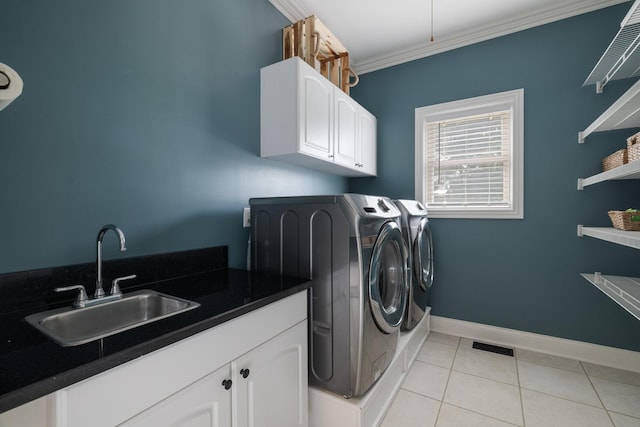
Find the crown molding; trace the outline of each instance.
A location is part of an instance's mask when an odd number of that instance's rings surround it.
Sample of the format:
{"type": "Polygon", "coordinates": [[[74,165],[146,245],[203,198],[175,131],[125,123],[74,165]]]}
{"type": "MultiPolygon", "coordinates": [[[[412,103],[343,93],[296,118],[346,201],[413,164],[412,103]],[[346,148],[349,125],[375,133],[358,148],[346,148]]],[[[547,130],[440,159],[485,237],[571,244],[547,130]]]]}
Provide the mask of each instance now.
{"type": "MultiPolygon", "coordinates": [[[[493,23],[484,27],[477,27],[470,31],[445,39],[437,40],[433,43],[419,45],[400,50],[391,54],[387,54],[356,61],[352,60],[351,65],[358,74],[364,74],[437,54],[538,26],[629,1],[630,0],[578,0],[570,4],[554,6],[514,19],[493,23]]],[[[297,21],[313,14],[313,12],[308,10],[297,0],[269,0],[284,16],[292,22],[297,21]]]]}
{"type": "Polygon", "coordinates": [[[313,14],[313,12],[307,10],[306,7],[301,4],[296,0],[269,0],[271,4],[287,18],[292,23],[305,18],[313,14]]]}
{"type": "Polygon", "coordinates": [[[476,28],[472,31],[460,34],[454,37],[438,41],[430,45],[420,45],[409,48],[390,55],[385,55],[368,59],[364,61],[352,63],[353,67],[359,74],[363,74],[444,52],[531,28],[582,14],[628,1],[629,0],[588,0],[558,7],[549,8],[520,18],[496,23],[485,27],[476,28]]]}

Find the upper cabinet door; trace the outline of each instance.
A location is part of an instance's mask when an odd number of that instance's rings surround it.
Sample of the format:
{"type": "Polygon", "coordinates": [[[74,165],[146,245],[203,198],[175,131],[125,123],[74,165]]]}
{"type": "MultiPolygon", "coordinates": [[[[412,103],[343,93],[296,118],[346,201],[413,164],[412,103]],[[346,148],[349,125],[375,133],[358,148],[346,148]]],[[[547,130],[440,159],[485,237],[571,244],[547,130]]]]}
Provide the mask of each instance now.
{"type": "Polygon", "coordinates": [[[358,104],[342,91],[334,87],[335,107],[334,138],[334,160],[335,162],[351,168],[357,167],[357,158],[358,120],[358,112],[359,108],[358,104]]]}
{"type": "Polygon", "coordinates": [[[360,146],[356,152],[360,154],[357,159],[357,163],[365,174],[369,175],[376,176],[377,172],[377,122],[376,117],[363,108],[360,108],[359,121],[359,137],[358,142],[360,146]]]}
{"type": "Polygon", "coordinates": [[[327,160],[333,158],[333,143],[331,131],[332,127],[333,101],[332,103],[332,87],[330,82],[320,76],[316,76],[311,74],[304,74],[301,79],[300,104],[302,109],[300,112],[301,117],[300,129],[301,133],[299,151],[327,160]]]}

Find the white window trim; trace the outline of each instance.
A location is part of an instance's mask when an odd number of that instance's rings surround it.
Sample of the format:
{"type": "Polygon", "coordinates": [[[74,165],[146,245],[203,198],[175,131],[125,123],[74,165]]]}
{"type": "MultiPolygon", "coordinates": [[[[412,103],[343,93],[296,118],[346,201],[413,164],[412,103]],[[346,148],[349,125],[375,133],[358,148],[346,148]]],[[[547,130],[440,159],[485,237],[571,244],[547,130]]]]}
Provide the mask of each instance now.
{"type": "Polygon", "coordinates": [[[511,109],[513,121],[513,141],[511,153],[512,200],[510,208],[455,208],[427,207],[430,218],[474,218],[497,219],[524,219],[524,213],[524,182],[524,89],[518,89],[499,93],[422,107],[415,109],[415,199],[427,205],[424,195],[425,169],[423,162],[425,123],[429,121],[439,121],[460,116],[471,115],[485,111],[496,111],[496,109],[511,109]]]}

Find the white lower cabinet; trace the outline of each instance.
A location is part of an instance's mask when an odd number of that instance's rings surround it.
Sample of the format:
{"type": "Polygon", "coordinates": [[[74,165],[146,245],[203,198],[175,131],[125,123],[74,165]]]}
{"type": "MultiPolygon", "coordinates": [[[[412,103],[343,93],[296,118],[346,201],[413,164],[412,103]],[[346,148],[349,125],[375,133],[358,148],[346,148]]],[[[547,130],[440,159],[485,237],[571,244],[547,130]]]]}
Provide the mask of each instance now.
{"type": "Polygon", "coordinates": [[[271,427],[308,427],[307,292],[302,291],[126,363],[0,415],[0,426],[59,427],[112,427],[116,426],[157,427],[173,426],[188,427],[271,427]]]}
{"type": "Polygon", "coordinates": [[[193,427],[258,426],[265,425],[298,427],[307,425],[308,402],[307,393],[306,349],[303,351],[303,343],[306,339],[307,329],[305,321],[277,336],[225,366],[210,374],[126,422],[122,423],[121,427],[193,427]]]}

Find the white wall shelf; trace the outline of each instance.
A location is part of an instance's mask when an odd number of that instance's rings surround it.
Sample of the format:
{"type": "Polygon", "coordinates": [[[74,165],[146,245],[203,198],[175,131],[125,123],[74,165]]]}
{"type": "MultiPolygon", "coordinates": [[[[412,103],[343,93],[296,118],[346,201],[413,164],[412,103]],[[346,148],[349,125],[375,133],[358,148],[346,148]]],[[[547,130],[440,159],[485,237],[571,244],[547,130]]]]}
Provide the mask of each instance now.
{"type": "MultiPolygon", "coordinates": [[[[582,86],[596,84],[596,93],[602,93],[604,86],[611,80],[640,76],[640,12],[640,0],[635,0],[629,11],[621,22],[619,31],[582,86]]],[[[638,80],[605,111],[584,130],[578,133],[578,143],[582,144],[588,136],[595,132],[627,129],[640,127],[640,80],[638,80]]],[[[640,320],[640,279],[620,276],[603,276],[599,273],[590,274],[581,275],[634,316],[640,320]]],[[[586,236],[633,248],[640,249],[640,231],[625,231],[610,227],[587,227],[577,225],[577,236],[586,236]]],[[[610,180],[640,179],[640,161],[636,161],[586,178],[579,178],[577,184],[578,191],[587,186],[610,180]]]]}
{"type": "Polygon", "coordinates": [[[613,243],[638,249],[640,249],[640,231],[625,231],[616,229],[612,227],[585,227],[582,225],[578,225],[578,237],[587,236],[613,243]]]}
{"type": "Polygon", "coordinates": [[[584,143],[585,138],[595,132],[632,128],[640,127],[640,80],[630,88],[591,124],[585,130],[578,133],[578,143],[584,143]]]}
{"type": "Polygon", "coordinates": [[[594,274],[581,274],[583,277],[612,299],[640,321],[640,278],[617,276],[602,275],[597,272],[594,274]]]}
{"type": "Polygon", "coordinates": [[[584,187],[598,183],[611,180],[617,180],[640,179],[640,161],[636,161],[592,176],[587,178],[578,178],[578,190],[583,190],[584,187]]]}
{"type": "Polygon", "coordinates": [[[640,76],[640,43],[640,0],[636,0],[623,20],[620,25],[621,28],[590,74],[584,82],[583,87],[592,84],[596,84],[596,93],[602,93],[604,87],[609,81],[624,78],[640,76]]]}

